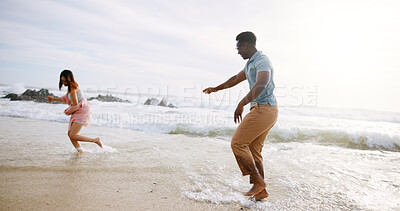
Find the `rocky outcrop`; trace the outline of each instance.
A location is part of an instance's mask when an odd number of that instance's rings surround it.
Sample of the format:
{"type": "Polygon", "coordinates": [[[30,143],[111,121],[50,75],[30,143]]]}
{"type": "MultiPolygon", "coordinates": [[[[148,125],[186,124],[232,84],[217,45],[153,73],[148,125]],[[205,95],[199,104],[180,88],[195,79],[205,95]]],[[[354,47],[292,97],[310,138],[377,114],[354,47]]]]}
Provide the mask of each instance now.
{"type": "MultiPolygon", "coordinates": [[[[31,101],[44,103],[47,102],[47,96],[57,97],[46,89],[40,89],[39,91],[28,89],[24,92],[24,93],[20,95],[12,93],[8,94],[4,97],[2,98],[8,98],[12,101],[31,101]]],[[[168,102],[166,98],[162,98],[161,101],[155,98],[148,98],[144,104],[145,105],[162,106],[164,107],[176,108],[178,107],[173,104],[168,102]]],[[[121,102],[132,103],[128,100],[125,100],[115,97],[111,95],[99,95],[96,97],[92,97],[88,99],[89,101],[94,100],[96,100],[104,102],[121,102]]],[[[60,103],[62,102],[55,101],[51,103],[60,103]]]]}
{"type": "Polygon", "coordinates": [[[21,99],[17,94],[11,93],[9,94],[8,94],[4,97],[2,98],[8,98],[12,101],[21,100],[21,99]]]}
{"type": "Polygon", "coordinates": [[[144,104],[145,105],[158,105],[159,104],[159,100],[155,98],[149,98],[149,100],[148,98],[144,104]]]}
{"type": "Polygon", "coordinates": [[[4,97],[2,98],[8,98],[12,101],[20,101],[18,100],[29,101],[40,102],[42,103],[47,102],[47,96],[57,97],[51,93],[46,89],[40,89],[39,91],[28,89],[23,93],[24,94],[19,95],[12,93],[8,94],[4,97]]]}
{"type": "Polygon", "coordinates": [[[162,99],[160,102],[158,99],[154,98],[149,98],[145,101],[144,105],[154,105],[154,106],[156,105],[160,106],[173,108],[177,108],[177,106],[176,106],[171,103],[168,104],[166,98],[162,98],[162,99]]]}
{"type": "Polygon", "coordinates": [[[96,97],[92,97],[87,100],[91,101],[92,100],[96,100],[104,102],[123,102],[130,103],[130,101],[129,100],[125,100],[115,97],[111,95],[107,95],[103,96],[104,95],[99,95],[96,97]]]}

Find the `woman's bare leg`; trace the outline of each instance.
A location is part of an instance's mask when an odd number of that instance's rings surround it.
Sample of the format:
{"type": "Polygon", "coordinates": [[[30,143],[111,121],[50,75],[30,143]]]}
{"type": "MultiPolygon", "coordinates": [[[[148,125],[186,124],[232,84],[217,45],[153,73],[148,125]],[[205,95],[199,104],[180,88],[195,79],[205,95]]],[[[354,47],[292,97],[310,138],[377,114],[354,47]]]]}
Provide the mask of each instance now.
{"type": "Polygon", "coordinates": [[[90,138],[85,136],[79,135],[78,134],[80,131],[83,125],[78,123],[74,123],[76,122],[72,123],[71,129],[68,134],[68,135],[70,138],[72,143],[77,149],[80,148],[78,141],[87,142],[91,142],[95,143],[101,147],[102,149],[102,144],[99,137],[95,138],[90,138]]]}
{"type": "Polygon", "coordinates": [[[78,152],[82,153],[82,150],[80,145],[79,142],[73,139],[72,140],[70,133],[71,135],[71,131],[72,130],[68,131],[68,135],[73,145],[77,150],[78,152]]]}

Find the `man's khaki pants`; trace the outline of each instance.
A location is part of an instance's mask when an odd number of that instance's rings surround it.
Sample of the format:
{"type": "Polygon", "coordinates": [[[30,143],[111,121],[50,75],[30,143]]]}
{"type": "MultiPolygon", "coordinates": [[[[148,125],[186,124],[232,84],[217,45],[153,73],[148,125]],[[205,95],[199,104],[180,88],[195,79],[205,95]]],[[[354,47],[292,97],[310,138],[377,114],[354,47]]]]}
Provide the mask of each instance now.
{"type": "MultiPolygon", "coordinates": [[[[251,175],[258,172],[264,179],[263,163],[263,159],[261,153],[265,140],[270,130],[274,125],[277,120],[278,112],[277,106],[263,105],[259,104],[255,104],[251,106],[250,111],[244,118],[236,130],[233,136],[231,143],[231,147],[243,176],[247,175],[251,175]]],[[[250,178],[250,183],[253,183],[251,176],[250,178]]]]}

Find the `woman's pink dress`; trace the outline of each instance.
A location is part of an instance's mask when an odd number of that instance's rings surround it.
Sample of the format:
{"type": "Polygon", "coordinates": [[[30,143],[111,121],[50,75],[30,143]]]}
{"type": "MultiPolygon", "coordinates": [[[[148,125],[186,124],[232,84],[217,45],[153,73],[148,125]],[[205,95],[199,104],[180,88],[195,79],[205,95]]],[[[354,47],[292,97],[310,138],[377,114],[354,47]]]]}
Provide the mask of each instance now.
{"type": "Polygon", "coordinates": [[[68,94],[65,95],[60,98],[62,99],[64,103],[68,104],[70,106],[63,112],[67,115],[71,115],[68,131],[70,131],[72,126],[73,121],[74,122],[78,122],[82,123],[86,126],[90,126],[90,121],[91,113],[90,104],[87,100],[85,96],[83,94],[82,100],[76,106],[72,106],[72,102],[68,99],[68,94]]]}

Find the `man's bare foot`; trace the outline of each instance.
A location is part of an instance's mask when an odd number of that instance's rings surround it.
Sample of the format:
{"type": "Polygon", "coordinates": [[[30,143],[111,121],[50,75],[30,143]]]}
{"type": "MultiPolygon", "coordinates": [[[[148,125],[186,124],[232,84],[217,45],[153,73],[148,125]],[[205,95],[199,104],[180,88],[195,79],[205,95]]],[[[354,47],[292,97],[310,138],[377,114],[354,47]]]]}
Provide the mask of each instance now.
{"type": "Polygon", "coordinates": [[[255,195],[254,194],[254,199],[257,201],[261,201],[261,200],[266,198],[270,195],[268,193],[265,189],[263,190],[259,193],[255,195]]]}
{"type": "Polygon", "coordinates": [[[95,143],[101,147],[102,149],[103,147],[99,137],[95,138],[94,144],[95,143]]]}
{"type": "Polygon", "coordinates": [[[83,150],[79,147],[75,149],[79,152],[77,153],[83,153],[83,150]]]}
{"type": "Polygon", "coordinates": [[[250,191],[245,194],[247,196],[253,196],[263,191],[266,187],[266,186],[265,182],[261,181],[260,183],[254,183],[254,184],[250,191]]]}

